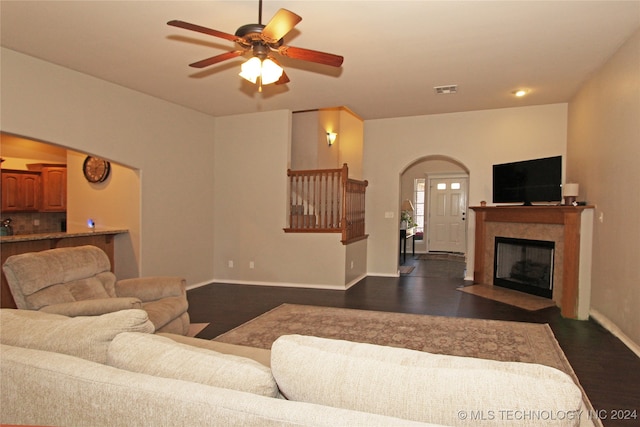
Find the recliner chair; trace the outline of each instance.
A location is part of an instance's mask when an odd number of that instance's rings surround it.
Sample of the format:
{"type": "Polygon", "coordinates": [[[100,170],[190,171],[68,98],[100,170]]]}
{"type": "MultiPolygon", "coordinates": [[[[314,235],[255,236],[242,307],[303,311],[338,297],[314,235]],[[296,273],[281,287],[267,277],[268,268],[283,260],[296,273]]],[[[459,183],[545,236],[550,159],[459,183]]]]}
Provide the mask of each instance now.
{"type": "Polygon", "coordinates": [[[177,333],[183,335],[187,334],[190,324],[185,280],[181,278],[164,276],[126,279],[118,281],[112,271],[108,256],[99,247],[87,246],[60,248],[11,256],[5,262],[3,269],[18,309],[38,310],[72,317],[79,316],[92,316],[125,309],[139,308],[146,311],[157,332],[177,333]]]}

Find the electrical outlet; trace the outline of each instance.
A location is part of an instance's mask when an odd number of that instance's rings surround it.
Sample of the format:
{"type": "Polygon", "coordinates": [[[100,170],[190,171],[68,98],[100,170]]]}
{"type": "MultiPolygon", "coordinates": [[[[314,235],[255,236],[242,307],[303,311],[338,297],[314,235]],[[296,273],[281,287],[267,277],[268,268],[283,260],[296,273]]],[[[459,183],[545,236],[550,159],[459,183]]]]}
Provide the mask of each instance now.
{"type": "Polygon", "coordinates": [[[600,212],[598,219],[600,223],[603,223],[604,221],[604,213],[602,212],[600,212]]]}
{"type": "Polygon", "coordinates": [[[354,267],[354,261],[351,261],[350,264],[350,268],[353,269],[354,267]]]}
{"type": "Polygon", "coordinates": [[[250,269],[254,269],[255,267],[254,261],[250,261],[249,263],[249,267],[250,269]]]}
{"type": "Polygon", "coordinates": [[[385,218],[388,219],[393,219],[394,217],[394,212],[392,211],[389,211],[385,212],[385,218]]]}
{"type": "Polygon", "coordinates": [[[33,225],[35,226],[39,226],[40,224],[40,220],[38,219],[34,219],[33,221],[33,225]]]}
{"type": "Polygon", "coordinates": [[[234,267],[234,263],[233,260],[229,260],[228,262],[228,266],[229,268],[233,268],[234,267]]]}

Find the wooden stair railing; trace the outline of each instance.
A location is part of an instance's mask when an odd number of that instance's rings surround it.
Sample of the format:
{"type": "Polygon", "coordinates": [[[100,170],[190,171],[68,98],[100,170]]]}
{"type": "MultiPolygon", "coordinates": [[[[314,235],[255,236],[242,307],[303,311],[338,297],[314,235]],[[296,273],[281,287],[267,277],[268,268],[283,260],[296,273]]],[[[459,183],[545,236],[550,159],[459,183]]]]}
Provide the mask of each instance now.
{"type": "Polygon", "coordinates": [[[366,238],[365,229],[365,193],[368,182],[348,178],[348,167],[345,163],[341,169],[322,169],[294,171],[290,169],[286,172],[289,178],[289,223],[284,232],[328,233],[342,233],[342,243],[346,244],[366,238]]]}

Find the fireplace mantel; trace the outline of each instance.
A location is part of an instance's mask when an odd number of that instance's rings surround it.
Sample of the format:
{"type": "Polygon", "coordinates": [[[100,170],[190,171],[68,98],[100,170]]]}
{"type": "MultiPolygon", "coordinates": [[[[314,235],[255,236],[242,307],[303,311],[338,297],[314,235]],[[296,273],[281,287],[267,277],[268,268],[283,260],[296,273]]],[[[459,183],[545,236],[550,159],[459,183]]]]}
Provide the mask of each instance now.
{"type": "Polygon", "coordinates": [[[590,291],[590,279],[591,247],[593,220],[593,206],[535,206],[485,206],[471,207],[476,216],[474,275],[474,283],[488,283],[488,271],[493,268],[493,259],[488,259],[487,254],[493,253],[494,241],[488,237],[488,223],[512,223],[511,229],[514,237],[519,237],[519,230],[529,231],[531,223],[561,226],[559,242],[562,247],[562,255],[558,257],[560,262],[556,262],[556,268],[561,268],[561,295],[553,299],[559,303],[563,317],[576,318],[588,318],[590,291]]]}

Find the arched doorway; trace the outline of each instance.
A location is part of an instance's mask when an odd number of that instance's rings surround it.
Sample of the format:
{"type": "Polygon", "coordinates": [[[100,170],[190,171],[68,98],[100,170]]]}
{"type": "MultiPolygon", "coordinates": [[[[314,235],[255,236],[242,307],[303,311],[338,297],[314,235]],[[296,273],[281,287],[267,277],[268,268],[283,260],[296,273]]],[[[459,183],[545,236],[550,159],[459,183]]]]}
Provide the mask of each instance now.
{"type": "Polygon", "coordinates": [[[410,200],[413,206],[412,218],[417,227],[415,246],[415,253],[419,254],[436,251],[466,253],[466,237],[467,197],[469,174],[469,169],[461,162],[453,158],[442,155],[429,155],[418,158],[409,164],[400,174],[400,196],[399,205],[401,214],[403,202],[410,200]],[[441,224],[435,227],[436,222],[428,220],[436,216],[446,217],[449,224],[441,224]],[[451,245],[451,240],[458,241],[451,245]],[[438,185],[445,186],[438,189],[438,185]]]}

